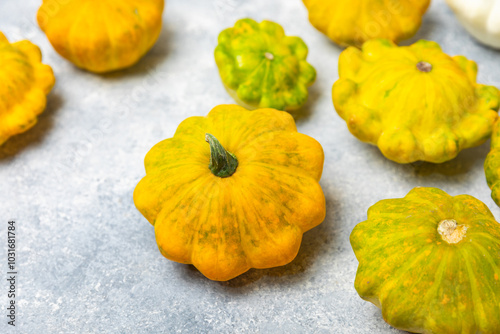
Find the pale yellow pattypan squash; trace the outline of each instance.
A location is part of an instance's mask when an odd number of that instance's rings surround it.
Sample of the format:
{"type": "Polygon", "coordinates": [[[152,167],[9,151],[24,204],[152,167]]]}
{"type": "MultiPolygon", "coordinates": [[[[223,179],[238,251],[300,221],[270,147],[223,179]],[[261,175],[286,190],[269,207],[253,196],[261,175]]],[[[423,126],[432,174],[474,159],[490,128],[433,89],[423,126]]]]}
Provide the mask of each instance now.
{"type": "Polygon", "coordinates": [[[41,54],[40,50],[37,46],[26,40],[13,43],[9,43],[6,37],[0,31],[0,145],[12,136],[24,132],[36,124],[38,115],[46,108],[46,96],[51,90],[55,82],[55,78],[51,67],[41,63],[41,54]]]}
{"type": "Polygon", "coordinates": [[[385,38],[397,42],[412,37],[420,27],[424,15],[431,0],[302,0],[309,12],[309,19],[312,25],[336,43],[342,46],[360,46],[366,41],[377,38],[385,38]]]}
{"type": "Polygon", "coordinates": [[[499,106],[499,92],[497,88],[476,83],[477,67],[476,63],[461,56],[451,57],[444,53],[436,42],[422,40],[410,46],[399,47],[389,40],[378,39],[366,42],[360,50],[351,46],[342,53],[339,60],[339,79],[333,86],[333,101],[337,112],[346,122],[351,133],[361,140],[378,146],[382,153],[388,158],[399,163],[410,163],[416,161],[424,161],[439,163],[452,159],[463,149],[481,144],[488,139],[491,134],[499,106]]]}
{"type": "Polygon", "coordinates": [[[472,35],[480,41],[485,44],[495,48],[500,48],[500,0],[447,0],[447,2],[454,12],[461,23],[469,32],[472,35]]]}

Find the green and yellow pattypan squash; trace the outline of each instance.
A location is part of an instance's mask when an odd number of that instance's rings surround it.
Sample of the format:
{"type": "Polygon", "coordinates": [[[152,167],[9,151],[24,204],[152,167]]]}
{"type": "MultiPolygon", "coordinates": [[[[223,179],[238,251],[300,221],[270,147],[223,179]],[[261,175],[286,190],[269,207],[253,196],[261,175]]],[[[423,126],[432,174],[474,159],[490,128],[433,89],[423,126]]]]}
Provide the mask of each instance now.
{"type": "Polygon", "coordinates": [[[223,105],[215,108],[205,117],[190,117],[180,124],[173,138],[167,139],[154,146],[145,158],[146,175],[137,186],[134,193],[134,202],[138,209],[154,227],[159,250],[167,258],[181,263],[192,264],[209,279],[223,281],[236,277],[251,268],[267,268],[285,265],[294,259],[298,251],[303,233],[321,223],[325,216],[325,198],[319,183],[322,172],[324,157],[321,145],[312,138],[297,132],[294,120],[290,114],[273,109],[260,109],[253,111],[234,105],[223,105]]]}
{"type": "Polygon", "coordinates": [[[351,47],[342,52],[339,61],[339,80],[334,84],[332,92],[334,106],[337,112],[346,122],[351,133],[362,141],[376,145],[387,158],[399,163],[410,163],[418,160],[439,163],[453,159],[463,149],[479,145],[488,139],[497,116],[500,98],[498,88],[483,85],[476,83],[477,67],[476,63],[461,56],[451,57],[444,53],[436,42],[422,40],[410,46],[399,47],[387,40],[372,40],[364,44],[361,50],[351,47]]]}
{"type": "Polygon", "coordinates": [[[359,263],[354,286],[361,297],[381,308],[384,320],[395,328],[417,333],[467,334],[488,333],[500,333],[500,225],[482,202],[469,195],[451,196],[436,188],[415,188],[403,198],[383,200],[372,206],[368,211],[368,219],[355,227],[349,239],[359,263]]]}
{"type": "Polygon", "coordinates": [[[484,165],[487,183],[490,188],[492,192],[491,194],[492,198],[499,207],[500,205],[500,121],[497,121],[494,126],[492,135],[491,140],[491,150],[486,159],[484,165]]]}
{"type": "Polygon", "coordinates": [[[40,62],[42,58],[40,49],[37,46],[26,40],[10,43],[1,31],[0,33],[0,145],[12,136],[26,131],[36,124],[38,115],[45,109],[48,95],[55,83],[55,78],[51,67],[40,62]]]}
{"type": "Polygon", "coordinates": [[[309,11],[309,19],[312,25],[336,43],[342,46],[361,46],[365,41],[378,38],[384,38],[397,42],[412,37],[420,27],[423,17],[431,0],[302,0],[309,11]]]}
{"type": "Polygon", "coordinates": [[[312,85],[316,77],[316,71],[306,60],[308,48],[301,38],[297,37],[286,36],[282,27],[276,23],[268,21],[258,23],[251,19],[243,19],[236,22],[235,27],[226,29],[220,33],[215,51],[215,58],[223,84],[234,99],[240,104],[250,109],[261,108],[272,108],[289,111],[297,109],[304,105],[308,97],[308,86],[312,85]]]}

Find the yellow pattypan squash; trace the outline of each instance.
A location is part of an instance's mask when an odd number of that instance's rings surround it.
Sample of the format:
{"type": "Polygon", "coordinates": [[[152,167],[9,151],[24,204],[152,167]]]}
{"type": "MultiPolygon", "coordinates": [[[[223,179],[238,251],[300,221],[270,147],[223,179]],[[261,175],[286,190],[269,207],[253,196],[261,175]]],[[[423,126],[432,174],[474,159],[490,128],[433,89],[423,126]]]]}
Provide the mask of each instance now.
{"type": "Polygon", "coordinates": [[[154,45],[161,31],[164,0],[70,0],[60,1],[56,3],[52,0],[44,0],[37,14],[38,23],[57,52],[77,66],[90,71],[99,73],[112,71],[128,67],[134,64],[154,45]]]}
{"type": "Polygon", "coordinates": [[[491,334],[500,333],[500,225],[482,202],[469,195],[451,196],[436,188],[415,188],[403,198],[383,200],[370,207],[367,220],[358,224],[351,233],[350,241],[359,264],[354,285],[360,297],[381,308],[384,320],[395,328],[415,333],[472,334],[491,334]]]}
{"type": "Polygon", "coordinates": [[[244,273],[250,268],[266,268],[285,265],[294,259],[298,251],[303,233],[321,223],[325,216],[325,198],[318,182],[321,177],[324,159],[322,147],[316,140],[297,132],[293,118],[288,113],[272,109],[260,109],[253,111],[234,105],[223,105],[214,108],[206,117],[191,117],[181,123],[174,136],[155,145],[145,158],[146,175],[137,186],[134,193],[134,201],[137,208],[154,227],[158,246],[162,254],[170,260],[193,265],[207,277],[213,280],[225,281],[244,273]]]}
{"type": "Polygon", "coordinates": [[[489,138],[498,111],[500,96],[497,88],[476,83],[477,68],[476,63],[461,56],[450,57],[443,52],[437,43],[422,40],[408,47],[399,47],[387,40],[372,40],[364,44],[361,50],[351,47],[342,52],[339,61],[339,80],[334,84],[332,92],[334,104],[337,112],[346,122],[351,133],[361,140],[378,146],[382,153],[388,158],[399,163],[410,163],[418,160],[439,163],[452,159],[463,149],[481,144],[489,138]]]}
{"type": "Polygon", "coordinates": [[[6,141],[11,136],[24,132],[33,126],[37,121],[37,116],[46,108],[46,96],[51,90],[55,82],[55,78],[51,67],[41,63],[41,54],[40,50],[37,46],[26,40],[16,42],[11,44],[4,35],[0,31],[0,145],[6,141]]]}
{"type": "Polygon", "coordinates": [[[484,168],[486,176],[487,183],[490,188],[492,192],[491,194],[492,198],[499,207],[500,205],[500,118],[495,124],[492,135],[491,140],[491,150],[486,159],[484,164],[484,168]]]}
{"type": "Polygon", "coordinates": [[[279,24],[268,21],[257,22],[251,19],[243,19],[236,22],[235,27],[226,29],[220,33],[215,51],[215,58],[224,86],[233,98],[240,104],[250,109],[261,108],[272,108],[291,111],[299,108],[304,105],[308,98],[308,87],[314,83],[316,76],[316,71],[306,60],[308,52],[308,48],[301,38],[293,36],[286,36],[283,29],[279,24]]]}
{"type": "Polygon", "coordinates": [[[342,46],[360,46],[366,41],[371,39],[382,38],[397,42],[412,37],[420,27],[422,19],[429,5],[430,0],[302,0],[309,11],[309,19],[312,25],[336,43],[342,46]]]}

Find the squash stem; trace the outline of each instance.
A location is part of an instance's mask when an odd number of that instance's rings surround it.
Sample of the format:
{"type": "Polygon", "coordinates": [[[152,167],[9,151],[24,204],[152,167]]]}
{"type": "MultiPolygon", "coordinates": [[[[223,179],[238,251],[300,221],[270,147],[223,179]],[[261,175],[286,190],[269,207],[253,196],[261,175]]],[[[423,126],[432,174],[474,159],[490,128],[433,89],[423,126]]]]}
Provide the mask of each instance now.
{"type": "Polygon", "coordinates": [[[432,71],[432,67],[433,68],[431,64],[427,62],[421,61],[416,66],[418,70],[424,73],[428,73],[432,71]]]}
{"type": "Polygon", "coordinates": [[[205,139],[209,143],[210,147],[211,154],[210,159],[209,168],[214,175],[223,178],[233,175],[236,170],[238,166],[238,161],[235,155],[225,150],[218,140],[212,135],[207,133],[205,139]]]}
{"type": "Polygon", "coordinates": [[[458,225],[454,219],[445,219],[440,222],[437,229],[443,240],[450,244],[454,244],[459,242],[465,237],[467,229],[467,225],[458,225]]]}

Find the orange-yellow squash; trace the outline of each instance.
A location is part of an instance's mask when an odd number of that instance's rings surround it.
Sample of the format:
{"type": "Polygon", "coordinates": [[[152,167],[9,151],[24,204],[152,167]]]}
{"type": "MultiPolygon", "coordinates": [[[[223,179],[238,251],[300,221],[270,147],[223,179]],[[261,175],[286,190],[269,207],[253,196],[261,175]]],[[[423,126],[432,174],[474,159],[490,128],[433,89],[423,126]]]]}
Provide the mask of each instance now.
{"type": "Polygon", "coordinates": [[[293,118],[288,113],[272,109],[259,109],[251,111],[237,105],[222,105],[214,108],[206,117],[191,117],[181,123],[174,136],[155,145],[145,158],[146,175],[137,186],[134,192],[134,201],[137,208],[154,227],[157,243],[161,253],[170,260],[193,265],[209,279],[223,281],[231,279],[253,268],[267,268],[285,265],[294,259],[298,251],[303,233],[321,223],[325,216],[325,198],[319,183],[322,172],[324,157],[321,145],[311,137],[298,133],[293,118]]]}
{"type": "Polygon", "coordinates": [[[41,54],[40,50],[37,46],[26,40],[13,43],[9,43],[6,37],[0,31],[0,145],[6,141],[11,136],[24,132],[33,126],[37,121],[37,116],[46,108],[46,97],[51,90],[55,82],[55,78],[51,67],[41,63],[41,54]]]}
{"type": "Polygon", "coordinates": [[[368,219],[355,227],[349,239],[359,263],[354,286],[361,297],[381,308],[384,320],[396,328],[417,333],[455,334],[500,333],[500,225],[482,202],[469,195],[451,196],[436,188],[414,188],[405,198],[382,200],[368,210],[368,219]]]}
{"type": "Polygon", "coordinates": [[[436,42],[422,40],[410,46],[399,47],[387,40],[378,40],[366,41],[361,50],[351,47],[342,52],[339,59],[339,79],[334,85],[332,91],[333,101],[336,111],[346,122],[350,132],[360,140],[376,145],[387,158],[400,163],[410,163],[418,160],[439,163],[453,159],[463,149],[479,145],[490,137],[499,107],[500,97],[498,89],[492,86],[481,85],[476,82],[477,64],[461,56],[451,57],[444,53],[436,42]]]}
{"type": "Polygon", "coordinates": [[[309,19],[312,25],[336,43],[342,46],[361,46],[365,41],[378,38],[384,38],[397,42],[412,37],[420,27],[424,15],[431,0],[302,0],[309,11],[309,19]]]}
{"type": "Polygon", "coordinates": [[[44,0],[38,11],[37,19],[40,26],[55,49],[59,54],[79,67],[93,72],[100,73],[126,68],[136,63],[155,43],[161,31],[164,0],[68,0],[62,1],[44,0]]]}

